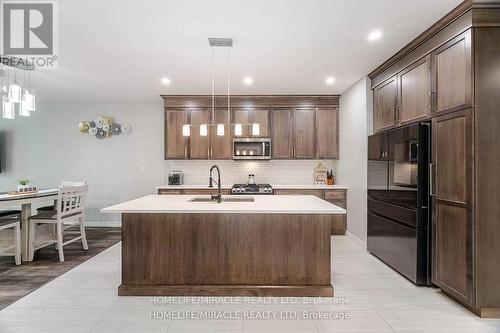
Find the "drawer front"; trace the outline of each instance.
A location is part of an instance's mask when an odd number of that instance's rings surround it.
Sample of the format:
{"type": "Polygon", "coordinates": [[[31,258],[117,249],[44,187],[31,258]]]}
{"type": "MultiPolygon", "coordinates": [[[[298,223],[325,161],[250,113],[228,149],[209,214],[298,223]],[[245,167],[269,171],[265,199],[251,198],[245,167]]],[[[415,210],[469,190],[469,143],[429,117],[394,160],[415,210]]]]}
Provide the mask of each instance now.
{"type": "Polygon", "coordinates": [[[161,195],[178,195],[182,194],[182,190],[181,189],[177,190],[165,189],[158,189],[158,194],[161,195]]]}
{"type": "Polygon", "coordinates": [[[326,190],[325,193],[325,200],[334,200],[338,201],[342,200],[345,201],[346,199],[346,191],[344,190],[326,190]]]}
{"type": "Polygon", "coordinates": [[[325,200],[331,203],[344,209],[346,209],[346,201],[342,199],[335,200],[329,199],[327,200],[325,200]]]}
{"type": "Polygon", "coordinates": [[[369,212],[368,215],[367,250],[414,282],[416,282],[417,276],[416,268],[417,262],[417,237],[416,230],[406,226],[394,222],[369,212]]]}
{"type": "Polygon", "coordinates": [[[417,227],[417,211],[414,209],[409,209],[381,201],[370,199],[368,199],[368,210],[380,216],[389,216],[393,219],[405,224],[411,227],[417,227]]]}
{"type": "Polygon", "coordinates": [[[298,189],[296,190],[275,190],[275,194],[278,195],[311,195],[316,196],[320,198],[323,198],[323,191],[321,190],[304,190],[298,189]]]}

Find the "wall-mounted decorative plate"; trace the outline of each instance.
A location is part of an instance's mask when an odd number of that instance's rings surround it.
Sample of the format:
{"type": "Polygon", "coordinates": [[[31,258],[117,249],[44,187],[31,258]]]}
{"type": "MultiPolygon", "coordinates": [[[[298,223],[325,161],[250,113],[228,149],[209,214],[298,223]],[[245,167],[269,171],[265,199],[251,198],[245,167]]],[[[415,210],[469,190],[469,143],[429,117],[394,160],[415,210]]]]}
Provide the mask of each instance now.
{"type": "Polygon", "coordinates": [[[126,123],[121,126],[121,132],[124,134],[129,134],[131,130],[131,128],[130,124],[126,123]]]}
{"type": "Polygon", "coordinates": [[[96,138],[101,139],[106,137],[106,133],[102,128],[97,130],[96,138]]]}
{"type": "Polygon", "coordinates": [[[117,135],[121,134],[121,126],[119,124],[115,123],[113,123],[110,127],[110,129],[113,134],[113,135],[117,135]]]}
{"type": "Polygon", "coordinates": [[[114,122],[113,118],[108,116],[97,116],[91,121],[83,121],[79,122],[79,129],[81,133],[87,133],[99,139],[108,138],[114,135],[129,134],[131,130],[131,124],[125,124],[121,125],[114,122]]]}
{"type": "Polygon", "coordinates": [[[79,124],[79,129],[81,133],[86,133],[88,132],[90,127],[89,126],[88,122],[85,121],[81,121],[79,124]]]}
{"type": "Polygon", "coordinates": [[[102,128],[105,123],[105,121],[103,117],[101,116],[97,116],[99,117],[94,118],[94,122],[95,122],[97,128],[102,128]]]}

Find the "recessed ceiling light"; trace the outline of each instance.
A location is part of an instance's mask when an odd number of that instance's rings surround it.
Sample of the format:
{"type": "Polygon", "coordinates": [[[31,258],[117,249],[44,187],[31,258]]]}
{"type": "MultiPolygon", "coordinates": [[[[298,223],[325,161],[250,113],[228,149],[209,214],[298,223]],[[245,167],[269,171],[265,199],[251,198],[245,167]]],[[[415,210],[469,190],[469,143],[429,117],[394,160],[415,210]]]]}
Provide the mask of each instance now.
{"type": "Polygon", "coordinates": [[[382,32],[379,30],[375,30],[371,32],[370,32],[368,36],[368,39],[371,41],[375,41],[381,38],[382,36],[382,32]]]}
{"type": "Polygon", "coordinates": [[[330,85],[334,83],[335,82],[335,78],[331,76],[329,77],[327,77],[325,81],[326,83],[326,84],[330,85]]]}
{"type": "Polygon", "coordinates": [[[167,85],[168,85],[172,82],[171,81],[168,77],[164,77],[161,79],[161,83],[167,85]]]}
{"type": "Polygon", "coordinates": [[[243,81],[245,85],[249,85],[253,84],[253,79],[250,77],[245,77],[243,81]]]}

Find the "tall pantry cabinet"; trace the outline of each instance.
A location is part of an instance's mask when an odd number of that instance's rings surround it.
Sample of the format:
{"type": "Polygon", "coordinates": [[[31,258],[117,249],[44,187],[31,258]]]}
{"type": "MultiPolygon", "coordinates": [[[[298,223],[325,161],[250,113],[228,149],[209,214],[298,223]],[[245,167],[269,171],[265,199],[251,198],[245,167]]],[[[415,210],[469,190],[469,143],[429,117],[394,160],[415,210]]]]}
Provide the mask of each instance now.
{"type": "Polygon", "coordinates": [[[465,1],[370,74],[374,98],[374,132],[422,121],[430,121],[432,125],[432,161],[431,165],[432,223],[432,282],[448,295],[482,317],[500,317],[500,174],[497,169],[500,164],[500,1],[465,1]]]}

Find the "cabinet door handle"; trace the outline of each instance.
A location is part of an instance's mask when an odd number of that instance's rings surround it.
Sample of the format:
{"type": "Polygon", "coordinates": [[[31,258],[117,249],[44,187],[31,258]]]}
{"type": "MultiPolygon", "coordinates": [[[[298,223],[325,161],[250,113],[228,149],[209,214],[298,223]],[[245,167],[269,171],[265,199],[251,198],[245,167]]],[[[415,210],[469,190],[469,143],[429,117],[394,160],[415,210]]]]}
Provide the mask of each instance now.
{"type": "Polygon", "coordinates": [[[435,165],[434,163],[430,163],[429,166],[429,194],[430,196],[434,196],[435,195],[434,188],[434,179],[435,165]]]}

